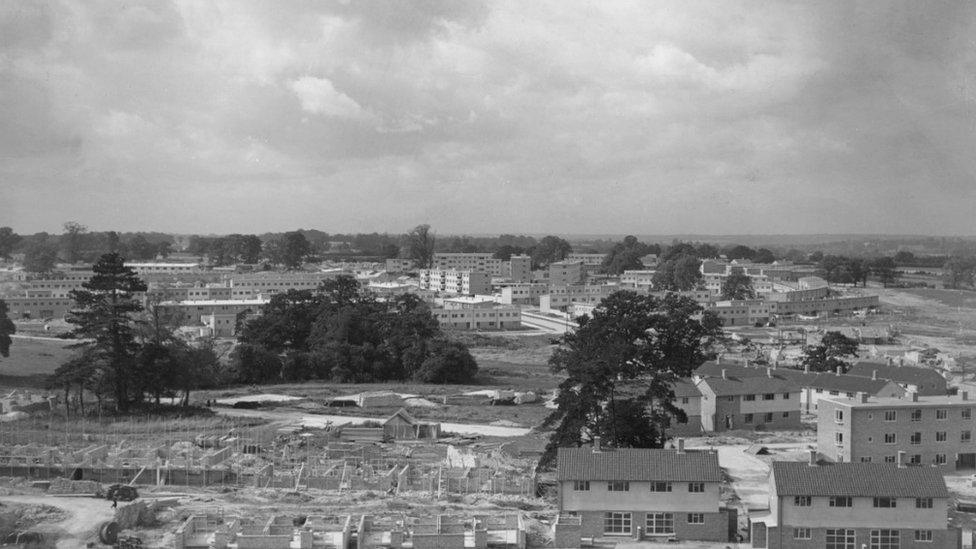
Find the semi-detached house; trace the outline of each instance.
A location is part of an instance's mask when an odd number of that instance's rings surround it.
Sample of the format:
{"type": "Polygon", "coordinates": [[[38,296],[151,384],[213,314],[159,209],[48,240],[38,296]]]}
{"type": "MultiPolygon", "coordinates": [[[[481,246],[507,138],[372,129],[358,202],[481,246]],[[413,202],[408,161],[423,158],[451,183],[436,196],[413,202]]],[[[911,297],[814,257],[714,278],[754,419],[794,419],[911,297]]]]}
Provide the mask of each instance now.
{"type": "Polygon", "coordinates": [[[681,439],[676,449],[602,448],[598,438],[592,447],[558,448],[559,517],[577,519],[579,536],[587,538],[628,538],[635,539],[670,538],[712,541],[728,541],[736,529],[736,512],[722,507],[719,490],[722,474],[716,452],[685,450],[681,439]]]}

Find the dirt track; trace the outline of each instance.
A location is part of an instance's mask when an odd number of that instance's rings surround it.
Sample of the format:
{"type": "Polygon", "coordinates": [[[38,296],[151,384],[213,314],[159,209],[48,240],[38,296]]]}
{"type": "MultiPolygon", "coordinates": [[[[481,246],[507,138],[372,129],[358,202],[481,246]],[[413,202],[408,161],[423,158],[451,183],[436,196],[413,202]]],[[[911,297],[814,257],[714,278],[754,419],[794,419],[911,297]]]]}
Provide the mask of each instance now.
{"type": "Polygon", "coordinates": [[[40,532],[56,533],[60,535],[57,545],[59,549],[75,549],[84,545],[97,537],[97,528],[102,522],[112,519],[114,515],[110,501],[81,497],[29,496],[24,496],[0,496],[0,501],[11,504],[44,505],[60,508],[68,514],[67,518],[58,522],[38,525],[35,529],[40,532]]]}

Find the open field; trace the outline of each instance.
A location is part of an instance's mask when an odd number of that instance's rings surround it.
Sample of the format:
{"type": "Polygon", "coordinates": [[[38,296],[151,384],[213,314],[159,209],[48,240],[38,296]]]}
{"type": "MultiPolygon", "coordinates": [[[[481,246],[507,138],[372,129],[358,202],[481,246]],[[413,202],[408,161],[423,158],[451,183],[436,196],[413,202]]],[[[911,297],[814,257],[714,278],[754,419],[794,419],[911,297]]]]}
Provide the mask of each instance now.
{"type": "Polygon", "coordinates": [[[9,380],[20,386],[36,386],[43,383],[41,378],[54,372],[60,364],[66,360],[73,352],[66,347],[73,342],[51,338],[20,337],[15,335],[10,350],[10,357],[0,358],[0,384],[7,384],[9,380]],[[25,378],[19,380],[7,378],[25,378]]]}

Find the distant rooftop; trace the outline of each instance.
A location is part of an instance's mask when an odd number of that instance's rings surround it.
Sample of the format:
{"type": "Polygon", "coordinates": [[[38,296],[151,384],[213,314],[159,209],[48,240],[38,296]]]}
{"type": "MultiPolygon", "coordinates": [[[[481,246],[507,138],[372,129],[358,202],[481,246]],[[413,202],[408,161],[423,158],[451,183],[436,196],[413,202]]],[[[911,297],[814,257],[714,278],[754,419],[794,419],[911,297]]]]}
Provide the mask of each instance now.
{"type": "Polygon", "coordinates": [[[834,463],[812,466],[805,462],[773,461],[772,470],[777,496],[794,496],[798,495],[819,496],[897,497],[910,498],[948,498],[949,494],[943,477],[938,468],[917,466],[900,467],[896,464],[878,463],[834,463]]]}
{"type": "Polygon", "coordinates": [[[595,452],[591,446],[577,448],[559,448],[557,452],[557,480],[673,481],[691,481],[718,482],[722,480],[722,472],[719,465],[717,453],[708,451],[686,451],[682,453],[672,449],[605,448],[595,452]]]}

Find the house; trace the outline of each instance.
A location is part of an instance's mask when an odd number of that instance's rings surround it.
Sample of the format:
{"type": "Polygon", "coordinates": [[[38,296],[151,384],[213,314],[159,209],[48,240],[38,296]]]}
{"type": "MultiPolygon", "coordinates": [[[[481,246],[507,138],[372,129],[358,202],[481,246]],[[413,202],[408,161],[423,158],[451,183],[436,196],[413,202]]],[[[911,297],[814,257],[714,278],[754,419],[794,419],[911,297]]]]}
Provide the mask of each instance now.
{"type": "Polygon", "coordinates": [[[801,428],[800,407],[800,387],[795,381],[775,374],[773,369],[767,367],[765,376],[738,377],[729,375],[728,371],[723,369],[718,377],[703,376],[696,385],[702,395],[701,414],[703,431],[718,432],[736,429],[791,430],[801,428]]]}
{"type": "MultiPolygon", "coordinates": [[[[774,368],[774,375],[793,380],[801,388],[800,398],[801,408],[804,413],[812,413],[817,410],[818,400],[825,396],[845,396],[853,398],[858,392],[877,397],[901,397],[907,392],[896,383],[890,380],[850,375],[837,372],[811,372],[807,366],[802,370],[787,368],[774,368]]],[[[724,364],[717,362],[707,362],[695,370],[695,376],[719,376],[724,368],[729,375],[740,377],[754,377],[767,375],[766,367],[756,367],[733,364],[724,364]]]]}
{"type": "Polygon", "coordinates": [[[668,430],[669,436],[696,436],[702,433],[701,412],[702,395],[692,379],[680,379],[673,384],[673,389],[675,396],[674,405],[686,413],[687,419],[686,423],[672,423],[668,430]]]}
{"type": "Polygon", "coordinates": [[[388,418],[383,425],[384,439],[391,440],[432,439],[436,440],[440,435],[440,423],[421,422],[414,418],[404,409],[401,408],[388,418]]]}
{"type": "Polygon", "coordinates": [[[967,391],[955,396],[921,396],[912,392],[905,398],[874,398],[862,393],[853,398],[830,397],[822,399],[818,414],[817,440],[819,452],[829,460],[841,462],[895,462],[898,452],[905,452],[911,465],[935,465],[945,469],[976,469],[976,440],[972,437],[976,427],[973,417],[976,401],[970,400],[967,391]]]}
{"type": "Polygon", "coordinates": [[[676,449],[603,448],[598,437],[591,447],[559,448],[557,452],[557,481],[559,485],[559,516],[576,519],[575,531],[586,538],[672,538],[709,541],[728,541],[736,529],[736,512],[722,507],[719,491],[722,474],[716,451],[685,451],[683,441],[679,439],[676,449]]]}
{"type": "Polygon", "coordinates": [[[811,452],[810,462],[773,462],[770,475],[769,514],[761,517],[751,517],[752,547],[774,549],[829,548],[852,549],[867,547],[909,549],[961,547],[961,530],[948,527],[949,492],[940,471],[930,467],[908,467],[903,463],[839,463],[817,464],[815,452],[811,452]]]}
{"type": "Polygon", "coordinates": [[[877,362],[861,361],[855,364],[849,369],[848,374],[860,376],[891,380],[898,384],[908,391],[913,391],[922,396],[929,396],[946,395],[948,390],[947,380],[938,372],[932,368],[911,366],[898,363],[889,358],[885,363],[877,362]]]}

